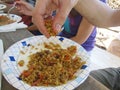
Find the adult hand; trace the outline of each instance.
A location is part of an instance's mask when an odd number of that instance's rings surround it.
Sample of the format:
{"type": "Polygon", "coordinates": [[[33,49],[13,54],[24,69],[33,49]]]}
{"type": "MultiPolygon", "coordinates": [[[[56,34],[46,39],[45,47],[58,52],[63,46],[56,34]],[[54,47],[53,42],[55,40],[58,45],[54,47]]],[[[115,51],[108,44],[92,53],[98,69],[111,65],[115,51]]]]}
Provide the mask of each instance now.
{"type": "Polygon", "coordinates": [[[33,11],[33,23],[37,26],[41,33],[45,35],[46,37],[50,37],[50,36],[47,31],[45,26],[44,17],[46,15],[50,16],[48,15],[50,15],[52,11],[57,10],[57,13],[53,20],[53,30],[57,33],[59,33],[61,29],[61,28],[65,21],[69,13],[74,6],[74,4],[75,6],[78,0],[37,0],[35,7],[33,11]]]}
{"type": "Polygon", "coordinates": [[[32,12],[34,7],[30,4],[22,0],[18,1],[16,1],[17,5],[16,6],[18,11],[23,14],[27,15],[32,16],[32,12]]]}

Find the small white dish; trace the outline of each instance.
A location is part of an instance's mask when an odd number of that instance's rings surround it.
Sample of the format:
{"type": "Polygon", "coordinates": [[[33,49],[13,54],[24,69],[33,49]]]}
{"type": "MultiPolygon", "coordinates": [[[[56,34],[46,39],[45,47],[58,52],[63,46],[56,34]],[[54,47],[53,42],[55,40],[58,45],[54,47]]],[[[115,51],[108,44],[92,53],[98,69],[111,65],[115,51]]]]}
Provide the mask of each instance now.
{"type": "Polygon", "coordinates": [[[6,8],[7,6],[3,4],[0,4],[0,10],[2,10],[6,8]]]}
{"type": "MultiPolygon", "coordinates": [[[[10,14],[9,16],[11,20],[14,20],[15,22],[5,25],[1,26],[0,27],[4,27],[10,25],[21,21],[22,19],[22,17],[14,14],[10,14]]],[[[4,15],[7,16],[7,14],[5,13],[1,13],[0,16],[4,15]]]]}

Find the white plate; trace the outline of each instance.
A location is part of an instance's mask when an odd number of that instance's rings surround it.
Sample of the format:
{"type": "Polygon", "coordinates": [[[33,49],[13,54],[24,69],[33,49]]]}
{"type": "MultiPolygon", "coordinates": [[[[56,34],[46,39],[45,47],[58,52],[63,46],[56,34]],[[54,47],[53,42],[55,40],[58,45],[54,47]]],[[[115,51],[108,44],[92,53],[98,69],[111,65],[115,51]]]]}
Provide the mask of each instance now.
{"type": "Polygon", "coordinates": [[[6,5],[2,4],[0,4],[0,10],[1,10],[6,8],[6,5]]]}
{"type": "MultiPolygon", "coordinates": [[[[2,56],[4,52],[3,43],[3,42],[0,38],[0,65],[1,63],[2,56]]],[[[1,90],[1,78],[2,80],[1,68],[0,70],[0,90],[1,90]]]]}
{"type": "Polygon", "coordinates": [[[3,44],[3,42],[0,38],[0,56],[2,56],[4,51],[3,44]]]}
{"type": "MultiPolygon", "coordinates": [[[[16,21],[14,22],[13,23],[1,26],[0,27],[7,26],[21,21],[22,19],[22,17],[14,14],[10,14],[9,16],[11,20],[12,20],[16,21]]],[[[7,14],[6,13],[2,13],[1,15],[0,13],[0,17],[2,15],[4,15],[6,16],[7,14]]]]}
{"type": "Polygon", "coordinates": [[[24,39],[16,43],[9,48],[8,49],[3,56],[3,59],[1,63],[2,72],[6,80],[12,85],[16,88],[20,90],[71,90],[77,87],[82,83],[83,83],[88,76],[89,74],[89,67],[90,61],[89,57],[87,53],[80,45],[76,43],[71,40],[67,39],[66,38],[57,36],[58,37],[52,37],[49,39],[48,39],[45,37],[41,35],[42,36],[36,36],[24,39]],[[29,44],[34,45],[38,43],[42,43],[45,42],[51,42],[60,44],[61,46],[66,47],[73,45],[77,46],[77,54],[80,55],[81,59],[86,61],[86,62],[85,66],[84,64],[81,70],[80,68],[77,74],[77,78],[63,85],[54,87],[47,87],[41,86],[37,87],[35,86],[33,87],[25,83],[19,79],[19,74],[20,76],[21,71],[18,65],[17,64],[20,54],[20,50],[28,50],[29,48],[29,44]]]}

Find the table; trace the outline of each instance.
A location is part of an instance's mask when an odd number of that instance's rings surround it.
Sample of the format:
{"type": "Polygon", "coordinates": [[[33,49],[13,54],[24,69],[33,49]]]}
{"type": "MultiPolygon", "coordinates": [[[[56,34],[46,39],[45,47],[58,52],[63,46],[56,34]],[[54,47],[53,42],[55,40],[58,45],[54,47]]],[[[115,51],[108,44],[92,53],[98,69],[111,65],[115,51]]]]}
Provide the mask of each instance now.
{"type": "MultiPolygon", "coordinates": [[[[0,39],[4,40],[3,41],[4,47],[5,52],[10,46],[18,41],[23,39],[26,38],[33,36],[33,34],[31,34],[28,30],[24,29],[20,30],[18,30],[14,32],[8,32],[0,33],[0,39]]],[[[89,75],[85,82],[82,84],[77,88],[74,90],[108,90],[106,87],[96,80],[91,76],[89,75]]],[[[2,81],[2,89],[0,90],[17,90],[12,86],[10,85],[4,78],[3,76],[2,81]]]]}

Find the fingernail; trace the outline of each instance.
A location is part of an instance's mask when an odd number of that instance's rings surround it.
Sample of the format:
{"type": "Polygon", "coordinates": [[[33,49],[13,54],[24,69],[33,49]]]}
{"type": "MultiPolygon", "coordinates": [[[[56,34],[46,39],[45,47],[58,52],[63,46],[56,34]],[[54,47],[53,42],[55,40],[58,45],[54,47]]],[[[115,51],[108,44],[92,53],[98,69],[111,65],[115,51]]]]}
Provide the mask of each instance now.
{"type": "Polygon", "coordinates": [[[56,32],[60,32],[61,30],[61,25],[60,24],[56,24],[55,29],[56,30],[58,31],[56,32]]]}

